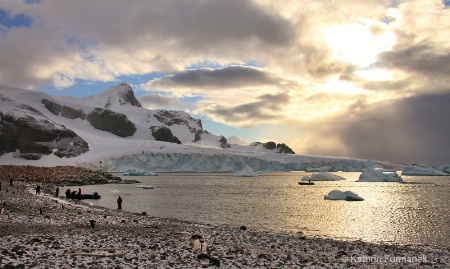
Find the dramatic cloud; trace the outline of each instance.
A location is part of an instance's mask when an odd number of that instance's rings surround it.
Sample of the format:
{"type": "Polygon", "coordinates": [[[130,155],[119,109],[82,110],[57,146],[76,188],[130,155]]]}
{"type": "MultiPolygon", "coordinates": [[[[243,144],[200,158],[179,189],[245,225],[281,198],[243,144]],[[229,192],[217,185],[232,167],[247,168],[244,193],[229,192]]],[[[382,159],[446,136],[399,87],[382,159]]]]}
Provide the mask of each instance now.
{"type": "Polygon", "coordinates": [[[439,88],[446,85],[449,85],[450,79],[448,75],[450,72],[450,48],[440,52],[438,48],[432,47],[431,44],[417,44],[405,48],[394,51],[386,52],[380,55],[380,65],[389,68],[396,70],[400,70],[408,74],[412,74],[414,79],[421,79],[422,83],[429,84],[428,91],[433,91],[437,84],[439,88]]]}
{"type": "MultiPolygon", "coordinates": [[[[47,83],[52,80],[60,81],[63,76],[66,82],[72,82],[76,79],[105,81],[120,75],[143,74],[157,70],[162,71],[181,69],[196,62],[200,62],[210,55],[218,61],[231,62],[242,62],[240,55],[257,47],[287,46],[294,39],[291,22],[274,13],[268,12],[251,1],[232,0],[228,1],[213,1],[193,0],[189,1],[167,0],[141,0],[127,1],[101,0],[89,3],[74,1],[56,1],[48,0],[32,5],[6,1],[0,3],[0,10],[33,18],[32,27],[22,27],[11,29],[0,38],[1,51],[0,56],[2,63],[13,63],[18,67],[11,69],[1,65],[0,74],[4,84],[18,84],[19,80],[24,84],[47,83]],[[40,76],[35,75],[35,71],[42,72],[40,76]]],[[[69,86],[62,82],[61,87],[69,86]]]]}
{"type": "MultiPolygon", "coordinates": [[[[334,1],[280,0],[129,0],[99,0],[93,1],[42,0],[38,1],[0,1],[0,84],[35,89],[50,87],[63,91],[77,85],[125,80],[138,86],[138,92],[147,91],[152,93],[139,98],[145,107],[186,110],[202,118],[242,133],[247,141],[283,140],[298,153],[340,155],[406,162],[417,156],[416,160],[450,162],[441,149],[433,157],[431,149],[438,148],[443,130],[432,119],[442,119],[450,82],[450,11],[441,0],[414,0],[396,1],[374,0],[361,1],[341,0],[334,1]],[[433,102],[439,102],[439,109],[424,109],[433,102]]],[[[208,130],[221,135],[222,129],[208,130]]]]}
{"type": "Polygon", "coordinates": [[[262,70],[257,68],[240,66],[230,66],[225,68],[215,69],[209,69],[205,68],[201,69],[189,70],[171,75],[158,79],[149,82],[149,83],[143,87],[149,89],[156,88],[163,89],[167,88],[184,87],[195,89],[203,88],[208,89],[224,89],[236,87],[240,88],[254,86],[260,86],[270,84],[277,84],[276,80],[262,70]]]}
{"type": "Polygon", "coordinates": [[[257,101],[243,104],[236,106],[213,105],[202,112],[210,116],[210,117],[222,122],[243,127],[252,127],[262,122],[266,123],[276,122],[283,118],[282,113],[284,112],[283,107],[291,101],[289,97],[286,93],[274,95],[268,94],[257,97],[257,101]]]}
{"type": "Polygon", "coordinates": [[[351,156],[378,160],[382,159],[388,161],[400,163],[426,163],[433,164],[446,160],[450,160],[450,152],[445,150],[450,134],[450,126],[446,123],[450,116],[450,93],[435,95],[423,95],[404,99],[400,101],[371,107],[360,114],[340,120],[336,119],[334,124],[318,129],[316,135],[324,139],[327,137],[332,140],[334,144],[343,146],[338,151],[336,147],[325,149],[320,142],[306,150],[311,154],[324,154],[339,156],[351,156]]]}

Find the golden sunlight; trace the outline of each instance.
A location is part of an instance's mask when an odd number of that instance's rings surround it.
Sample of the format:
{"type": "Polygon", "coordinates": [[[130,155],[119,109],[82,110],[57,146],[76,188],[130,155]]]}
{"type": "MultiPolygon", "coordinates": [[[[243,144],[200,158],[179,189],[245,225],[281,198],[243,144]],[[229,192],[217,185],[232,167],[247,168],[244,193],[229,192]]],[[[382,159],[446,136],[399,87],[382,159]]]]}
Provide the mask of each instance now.
{"type": "Polygon", "coordinates": [[[354,74],[361,78],[365,80],[374,81],[387,81],[392,79],[392,75],[389,71],[385,69],[376,68],[374,69],[359,70],[354,73],[354,74]]]}
{"type": "Polygon", "coordinates": [[[366,67],[376,62],[378,53],[391,49],[395,41],[394,35],[389,31],[378,32],[375,34],[371,30],[369,25],[357,23],[352,23],[347,25],[335,25],[328,27],[323,30],[323,36],[331,51],[335,59],[347,62],[362,67],[366,67]]]}
{"type": "Polygon", "coordinates": [[[339,80],[339,77],[335,77],[330,79],[325,83],[323,84],[322,91],[326,93],[339,93],[351,95],[362,94],[367,93],[367,91],[363,89],[357,87],[352,83],[347,81],[339,80]]]}

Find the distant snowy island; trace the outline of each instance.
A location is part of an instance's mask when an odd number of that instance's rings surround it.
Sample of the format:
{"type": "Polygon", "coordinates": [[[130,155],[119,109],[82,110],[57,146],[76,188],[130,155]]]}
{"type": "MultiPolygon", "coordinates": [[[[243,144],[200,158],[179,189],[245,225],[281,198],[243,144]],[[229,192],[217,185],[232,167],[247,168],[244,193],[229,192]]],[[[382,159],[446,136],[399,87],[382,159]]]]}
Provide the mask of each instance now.
{"type": "Polygon", "coordinates": [[[386,162],[343,157],[300,155],[294,153],[285,143],[265,142],[254,142],[248,145],[231,144],[224,136],[212,134],[203,128],[200,120],[192,118],[188,113],[182,111],[150,110],[142,107],[129,84],[121,83],[96,95],[82,98],[51,96],[41,92],[15,89],[0,85],[0,164],[8,164],[45,166],[76,165],[113,172],[123,172],[129,169],[162,172],[236,172],[249,167],[254,171],[280,171],[343,172],[362,171],[367,168],[375,168],[383,170],[400,171],[407,167],[407,173],[420,173],[427,168],[427,175],[449,175],[450,165],[439,164],[434,167],[400,165],[386,162]]]}

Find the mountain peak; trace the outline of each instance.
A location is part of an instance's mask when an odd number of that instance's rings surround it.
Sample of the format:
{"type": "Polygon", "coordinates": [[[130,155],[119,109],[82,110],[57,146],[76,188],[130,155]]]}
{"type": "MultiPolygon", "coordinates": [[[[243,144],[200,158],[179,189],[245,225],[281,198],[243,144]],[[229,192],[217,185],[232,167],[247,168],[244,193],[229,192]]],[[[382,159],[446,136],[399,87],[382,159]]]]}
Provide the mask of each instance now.
{"type": "Polygon", "coordinates": [[[89,103],[95,107],[103,108],[107,109],[111,109],[118,106],[129,105],[137,107],[142,107],[141,103],[135,98],[134,92],[131,85],[127,83],[123,82],[115,86],[113,86],[98,94],[93,96],[88,97],[84,100],[88,100],[89,103]]]}

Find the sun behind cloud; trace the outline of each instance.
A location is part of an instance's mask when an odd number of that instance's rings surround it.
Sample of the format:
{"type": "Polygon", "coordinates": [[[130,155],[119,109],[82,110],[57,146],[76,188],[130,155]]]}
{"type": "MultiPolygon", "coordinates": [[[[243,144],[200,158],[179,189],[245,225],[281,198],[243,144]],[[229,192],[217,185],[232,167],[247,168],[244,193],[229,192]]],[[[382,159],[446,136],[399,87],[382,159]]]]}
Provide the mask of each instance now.
{"type": "Polygon", "coordinates": [[[355,22],[350,24],[340,25],[334,25],[324,28],[323,33],[324,38],[330,49],[334,59],[347,62],[362,67],[366,67],[376,62],[378,54],[391,49],[395,42],[395,37],[391,32],[385,29],[379,29],[383,26],[378,23],[376,25],[364,24],[355,22]]]}

